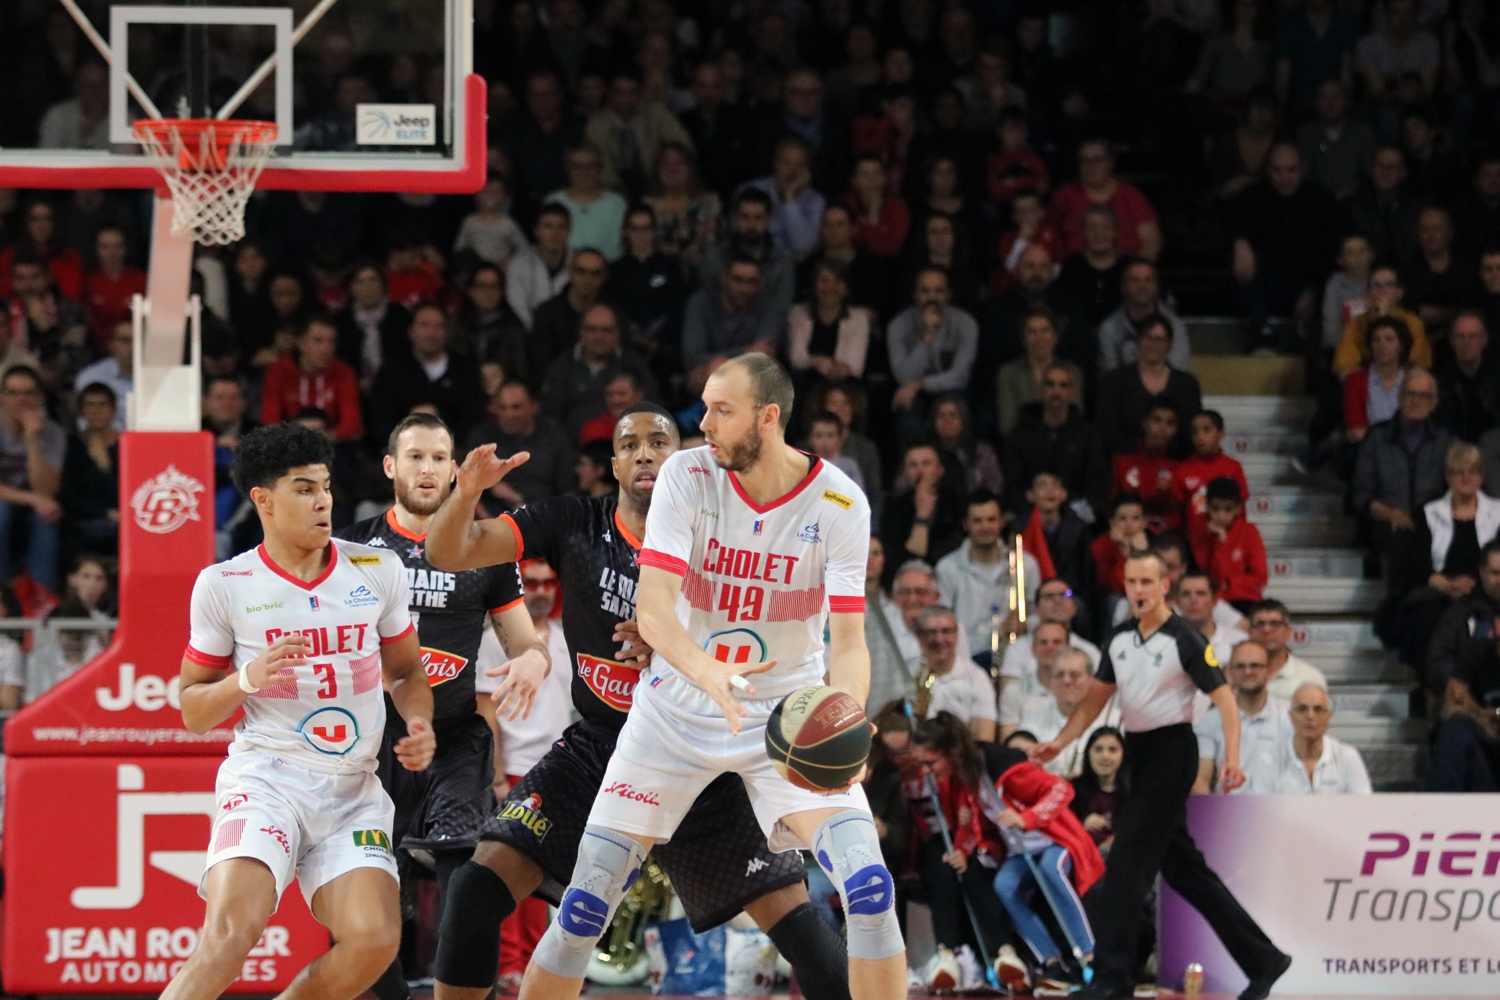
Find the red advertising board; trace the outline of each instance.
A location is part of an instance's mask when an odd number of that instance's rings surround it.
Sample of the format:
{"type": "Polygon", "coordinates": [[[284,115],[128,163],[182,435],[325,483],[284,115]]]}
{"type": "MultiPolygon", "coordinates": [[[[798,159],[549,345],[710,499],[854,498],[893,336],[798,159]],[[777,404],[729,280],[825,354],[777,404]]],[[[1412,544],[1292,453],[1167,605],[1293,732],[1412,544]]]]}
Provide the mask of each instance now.
{"type": "MultiPolygon", "coordinates": [[[[194,948],[205,907],[197,893],[216,804],[213,790],[219,760],[206,757],[72,757],[10,759],[6,773],[4,988],[6,994],[159,993],[194,948]]],[[[270,994],[285,989],[297,972],[328,947],[328,934],[312,917],[296,884],[289,887],[259,943],[246,960],[231,992],[270,994]]]]}
{"type": "Polygon", "coordinates": [[[11,756],[204,754],[222,758],[232,735],[229,723],[201,736],[182,727],[177,688],[181,655],[188,639],[190,594],[198,572],[213,561],[214,545],[212,436],[206,433],[125,432],[120,441],[121,492],[119,625],[110,648],[37,701],[18,712],[5,726],[5,752],[11,756]]]}

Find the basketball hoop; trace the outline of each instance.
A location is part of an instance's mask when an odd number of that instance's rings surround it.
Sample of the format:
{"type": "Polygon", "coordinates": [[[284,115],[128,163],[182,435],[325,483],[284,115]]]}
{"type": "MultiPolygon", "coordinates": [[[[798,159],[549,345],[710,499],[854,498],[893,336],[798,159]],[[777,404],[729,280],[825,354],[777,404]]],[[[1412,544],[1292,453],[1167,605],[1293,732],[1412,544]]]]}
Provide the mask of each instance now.
{"type": "Polygon", "coordinates": [[[247,201],[274,148],[278,130],[272,122],[224,119],[141,119],[134,124],[131,130],[161,173],[172,196],[173,208],[172,233],[179,236],[190,234],[200,245],[229,245],[245,236],[244,217],[247,201]]]}

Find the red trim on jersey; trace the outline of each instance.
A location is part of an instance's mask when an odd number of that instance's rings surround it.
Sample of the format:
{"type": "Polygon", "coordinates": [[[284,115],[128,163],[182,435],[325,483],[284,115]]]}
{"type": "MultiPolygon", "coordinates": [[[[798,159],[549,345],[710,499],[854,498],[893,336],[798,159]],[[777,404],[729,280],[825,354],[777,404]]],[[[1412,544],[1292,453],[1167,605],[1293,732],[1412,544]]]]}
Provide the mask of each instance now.
{"type": "Polygon", "coordinates": [[[656,550],[642,549],[637,556],[637,562],[639,566],[649,566],[666,570],[680,576],[686,575],[688,568],[687,562],[669,554],[656,550]]]}
{"type": "Polygon", "coordinates": [[[524,540],[522,532],[517,524],[509,513],[503,513],[496,518],[501,521],[509,525],[513,533],[516,547],[515,556],[518,561],[525,551],[524,540]]]}
{"type": "Polygon", "coordinates": [[[757,513],[763,514],[794,499],[811,483],[821,469],[822,459],[816,456],[810,456],[813,460],[807,475],[789,492],[765,505],[759,505],[746,493],[733,470],[728,473],[728,478],[734,489],[744,503],[757,513]]]}
{"type": "Polygon", "coordinates": [[[189,644],[184,651],[183,657],[201,666],[216,669],[229,669],[233,664],[230,656],[218,656],[197,650],[189,644]]]}
{"type": "Polygon", "coordinates": [[[414,533],[402,526],[397,519],[394,508],[390,508],[386,514],[386,521],[388,526],[397,534],[409,540],[420,543],[425,540],[426,532],[419,534],[414,533]]]}
{"type": "Polygon", "coordinates": [[[306,591],[311,591],[326,581],[335,569],[338,559],[338,552],[334,543],[330,540],[329,545],[330,553],[326,567],[319,577],[312,581],[304,581],[288,573],[280,567],[271,559],[263,543],[257,547],[257,553],[265,565],[280,577],[306,591]]]}
{"type": "Polygon", "coordinates": [[[380,642],[382,646],[392,644],[400,641],[409,635],[414,633],[416,628],[414,623],[409,623],[407,627],[404,631],[397,635],[389,637],[381,637],[380,642]]]}
{"type": "Polygon", "coordinates": [[[523,603],[525,597],[518,597],[500,607],[490,609],[489,613],[493,615],[497,615],[517,606],[523,603]]]}
{"type": "Polygon", "coordinates": [[[830,613],[865,613],[865,597],[829,596],[829,603],[830,613]]]}
{"type": "Polygon", "coordinates": [[[620,517],[618,507],[613,516],[615,525],[617,529],[631,547],[639,552],[642,547],[642,541],[636,537],[624,523],[620,517]]]}

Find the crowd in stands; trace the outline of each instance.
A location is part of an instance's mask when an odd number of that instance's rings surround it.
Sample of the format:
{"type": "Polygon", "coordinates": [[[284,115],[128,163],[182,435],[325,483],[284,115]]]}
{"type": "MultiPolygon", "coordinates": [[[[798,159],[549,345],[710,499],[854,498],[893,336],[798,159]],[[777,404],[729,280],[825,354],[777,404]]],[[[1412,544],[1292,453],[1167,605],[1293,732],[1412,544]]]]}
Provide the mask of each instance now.
{"type": "MultiPolygon", "coordinates": [[[[1301,354],[1319,407],[1301,469],[1342,479],[1375,575],[1388,583],[1380,634],[1420,676],[1437,720],[1430,786],[1494,791],[1500,778],[1500,347],[1489,349],[1500,327],[1500,13],[1482,0],[1134,0],[1120,3],[750,0],[737,4],[493,0],[477,3],[474,61],[489,82],[488,181],[474,197],[262,191],[252,198],[244,241],[196,256],[193,282],[203,301],[203,425],[215,438],[214,518],[223,558],[257,543],[258,522],[227,476],[240,435],[260,423],[301,420],[335,442],[336,528],[390,502],[378,460],[392,426],[414,409],[439,413],[461,444],[533,456],[483,501],[492,515],[551,494],[609,494],[613,419],[643,398],[670,406],[691,443],[704,379],[724,359],[755,350],[782,358],[798,386],[792,439],[853,477],[872,500],[867,633],[874,663],[870,709],[882,722],[891,867],[972,879],[901,792],[916,751],[959,736],[921,733],[935,719],[957,719],[963,739],[1013,746],[1053,736],[1090,683],[1104,637],[1128,615],[1121,599],[1124,558],[1154,547],[1171,566],[1175,602],[1227,670],[1244,722],[1247,791],[1369,792],[1359,753],[1326,733],[1334,710],[1322,675],[1292,652],[1289,610],[1266,597],[1266,548],[1245,510],[1252,491],[1193,372],[1187,314],[1240,315],[1251,351],[1301,354]],[[1011,610],[1014,586],[1032,613],[1024,624],[1011,610]]],[[[118,528],[118,436],[131,377],[129,297],[143,290],[148,206],[144,192],[0,192],[0,560],[16,612],[88,617],[108,606],[77,574],[108,574],[118,528]]],[[[59,7],[24,2],[0,8],[5,143],[95,149],[103,141],[103,70],[59,7]]],[[[1107,851],[1123,744],[1110,715],[1052,764],[1091,840],[1107,851]]],[[[298,72],[327,92],[398,98],[411,69],[400,60],[350,61],[336,22],[298,72]]],[[[75,632],[22,669],[20,651],[0,646],[0,700],[12,708],[80,658],[91,634],[75,632]]],[[[1222,761],[1222,727],[1206,706],[1197,725],[1205,791],[1222,761]]],[[[322,121],[297,135],[306,148],[339,148],[341,131],[322,121]]],[[[959,909],[943,916],[956,948],[969,932],[959,909]]],[[[964,888],[925,888],[957,907],[964,888]]]]}

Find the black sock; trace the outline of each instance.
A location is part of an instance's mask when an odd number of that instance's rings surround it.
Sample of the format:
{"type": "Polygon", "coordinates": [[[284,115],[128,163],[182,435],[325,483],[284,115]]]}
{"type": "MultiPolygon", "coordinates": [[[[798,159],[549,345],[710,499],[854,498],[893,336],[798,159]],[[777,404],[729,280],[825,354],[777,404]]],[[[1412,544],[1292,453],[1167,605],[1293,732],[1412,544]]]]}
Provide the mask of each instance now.
{"type": "Polygon", "coordinates": [[[401,962],[398,957],[369,989],[380,1000],[411,1000],[411,995],[405,979],[401,962]]]}
{"type": "Polygon", "coordinates": [[[792,966],[803,994],[810,1000],[851,1000],[848,982],[848,958],[846,945],[838,933],[809,902],[796,907],[767,932],[773,943],[792,966]]]}

